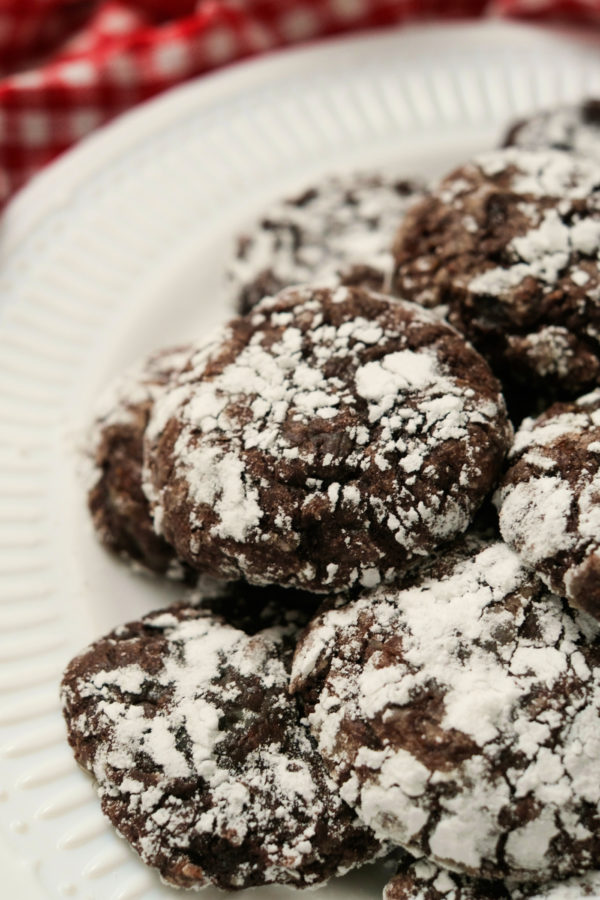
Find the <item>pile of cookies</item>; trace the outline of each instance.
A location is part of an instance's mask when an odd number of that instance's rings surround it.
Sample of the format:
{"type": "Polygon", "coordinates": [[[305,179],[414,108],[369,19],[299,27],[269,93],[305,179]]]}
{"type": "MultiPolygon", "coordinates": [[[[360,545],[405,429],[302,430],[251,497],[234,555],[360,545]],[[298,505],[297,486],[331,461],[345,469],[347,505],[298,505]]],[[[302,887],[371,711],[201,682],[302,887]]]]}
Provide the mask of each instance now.
{"type": "Polygon", "coordinates": [[[217,332],[181,347],[160,350],[114,384],[102,401],[89,438],[94,474],[87,501],[101,543],[139,569],[186,584],[186,599],[116,629],[71,660],[62,682],[63,709],[75,758],[95,779],[103,811],[146,863],[176,887],[236,890],[275,882],[304,889],[390,853],[397,871],[383,892],[385,900],[575,900],[600,890],[600,106],[590,103],[540,114],[511,128],[505,147],[476,157],[433,186],[375,175],[332,178],[272,208],[238,241],[227,273],[240,314],[217,332]]]}

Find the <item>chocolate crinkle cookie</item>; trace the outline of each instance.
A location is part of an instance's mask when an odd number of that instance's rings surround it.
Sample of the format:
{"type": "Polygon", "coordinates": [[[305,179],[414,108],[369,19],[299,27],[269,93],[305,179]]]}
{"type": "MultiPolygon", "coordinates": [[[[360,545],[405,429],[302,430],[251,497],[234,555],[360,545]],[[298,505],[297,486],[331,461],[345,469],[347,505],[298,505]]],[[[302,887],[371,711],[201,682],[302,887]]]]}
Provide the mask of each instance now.
{"type": "Polygon", "coordinates": [[[509,458],[509,468],[495,497],[502,536],[519,554],[525,563],[533,567],[548,586],[573,604],[600,619],[600,389],[573,402],[555,404],[536,420],[528,419],[522,423],[509,458]]]}
{"type": "Polygon", "coordinates": [[[401,863],[395,877],[387,884],[383,894],[383,900],[582,900],[586,897],[597,897],[600,890],[600,873],[594,872],[562,881],[555,881],[544,885],[516,884],[472,878],[443,869],[424,858],[412,861],[408,858],[401,863]]]}
{"type": "Polygon", "coordinates": [[[88,505],[97,535],[107,549],[151,571],[184,578],[186,573],[175,557],[173,549],[155,532],[149,507],[142,485],[143,439],[150,412],[157,397],[167,386],[177,372],[184,366],[190,348],[173,348],[156,352],[112,384],[101,400],[88,440],[88,454],[92,463],[91,485],[88,491],[88,505]]]}
{"type": "Polygon", "coordinates": [[[284,638],[287,629],[270,629],[251,636],[194,607],[181,606],[150,614],[140,621],[120,627],[88,648],[70,663],[63,678],[62,697],[70,744],[78,762],[94,776],[104,813],[147,864],[156,868],[163,879],[176,886],[200,888],[211,884],[231,890],[271,883],[310,887],[379,855],[382,846],[341,799],[288,692],[289,645],[284,638]]]}
{"type": "Polygon", "coordinates": [[[600,161],[600,99],[588,99],[579,104],[567,105],[540,111],[513,124],[505,138],[505,144],[535,150],[550,148],[574,152],[600,161]]]}
{"type": "Polygon", "coordinates": [[[329,177],[298,195],[275,204],[263,214],[258,222],[238,238],[235,255],[227,270],[240,312],[246,312],[264,297],[274,294],[285,287],[305,282],[360,285],[381,291],[390,280],[393,264],[391,246],[395,232],[410,204],[424,195],[424,186],[418,183],[378,174],[353,174],[329,177]]]}
{"type": "Polygon", "coordinates": [[[234,319],[211,349],[200,348],[176,386],[156,402],[146,433],[146,493],[152,500],[155,525],[188,565],[215,577],[279,585],[326,593],[389,581],[416,559],[465,530],[499,473],[512,434],[499,388],[486,363],[452,328],[421,308],[358,288],[317,289],[293,288],[267,299],[246,316],[234,319]]]}
{"type": "Polygon", "coordinates": [[[484,541],[472,534],[427,566],[412,583],[395,589],[381,587],[341,608],[326,611],[312,621],[297,646],[292,671],[292,689],[300,693],[320,751],[340,789],[340,793],[378,836],[472,877],[538,882],[582,873],[596,866],[600,853],[600,742],[598,731],[600,708],[600,639],[597,623],[549,592],[505,543],[484,541]]]}
{"type": "Polygon", "coordinates": [[[517,147],[486,153],[447,176],[433,193],[411,209],[396,237],[394,290],[397,295],[443,311],[451,323],[486,357],[510,394],[521,403],[524,388],[529,395],[530,411],[537,397],[564,399],[576,396],[596,385],[600,377],[600,164],[558,151],[528,151],[517,147]]]}

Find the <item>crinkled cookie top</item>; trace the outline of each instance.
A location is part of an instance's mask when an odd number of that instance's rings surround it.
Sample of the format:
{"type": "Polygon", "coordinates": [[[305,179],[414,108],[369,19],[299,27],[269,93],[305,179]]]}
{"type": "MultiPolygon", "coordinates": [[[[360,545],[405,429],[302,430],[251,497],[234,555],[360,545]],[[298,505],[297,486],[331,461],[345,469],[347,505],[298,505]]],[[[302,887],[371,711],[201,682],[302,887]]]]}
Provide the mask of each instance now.
{"type": "Polygon", "coordinates": [[[506,145],[522,147],[528,149],[552,149],[565,150],[600,161],[600,100],[590,99],[576,105],[567,105],[540,111],[516,123],[510,128],[505,141],[506,145]]]}
{"type": "Polygon", "coordinates": [[[600,888],[600,873],[596,871],[561,881],[553,881],[541,885],[508,883],[496,881],[486,881],[458,874],[442,868],[424,858],[412,861],[407,858],[401,862],[397,873],[385,887],[382,900],[583,900],[587,897],[596,897],[600,888]]]}
{"type": "Polygon", "coordinates": [[[450,867],[478,877],[541,880],[583,872],[597,863],[600,846],[600,740],[598,726],[600,710],[600,645],[596,623],[549,593],[506,545],[470,537],[429,566],[411,586],[396,590],[380,588],[340,609],[326,611],[312,621],[296,650],[291,686],[302,694],[312,731],[342,795],[378,834],[450,867]]]}
{"type": "Polygon", "coordinates": [[[203,887],[211,884],[229,890],[271,883],[312,886],[375,856],[381,847],[338,794],[300,717],[295,700],[288,694],[289,627],[275,628],[251,636],[194,607],[180,605],[119,628],[94,644],[71,662],[63,678],[62,698],[69,736],[77,761],[94,776],[104,812],[147,864],[156,867],[164,880],[179,887],[203,887]]]}
{"type": "Polygon", "coordinates": [[[536,420],[525,419],[516,435],[508,470],[495,497],[502,536],[538,574],[551,589],[600,619],[600,389],[572,403],[555,404],[536,420]]]}
{"type": "Polygon", "coordinates": [[[212,576],[297,587],[318,592],[340,591],[358,584],[369,587],[391,579],[412,560],[465,530],[488,491],[493,487],[512,434],[499,388],[485,363],[452,328],[421,308],[361,289],[288,289],[229,324],[221,339],[198,351],[178,385],[156,403],[146,434],[146,491],[152,500],[156,526],[187,563],[212,576]]]}
{"type": "Polygon", "coordinates": [[[429,307],[442,307],[451,323],[474,343],[508,387],[516,384],[557,397],[562,392],[574,397],[598,383],[600,375],[600,163],[558,151],[533,151],[512,147],[483,154],[447,176],[434,191],[409,211],[396,237],[394,293],[429,307]]]}
{"type": "Polygon", "coordinates": [[[393,266],[391,250],[394,235],[408,207],[424,194],[424,186],[418,183],[380,174],[352,173],[324,179],[296,196],[275,203],[264,212],[256,223],[238,238],[235,257],[228,265],[228,274],[240,311],[246,312],[266,296],[276,293],[284,287],[309,282],[334,286],[340,284],[361,285],[379,290],[388,286],[393,266]]]}

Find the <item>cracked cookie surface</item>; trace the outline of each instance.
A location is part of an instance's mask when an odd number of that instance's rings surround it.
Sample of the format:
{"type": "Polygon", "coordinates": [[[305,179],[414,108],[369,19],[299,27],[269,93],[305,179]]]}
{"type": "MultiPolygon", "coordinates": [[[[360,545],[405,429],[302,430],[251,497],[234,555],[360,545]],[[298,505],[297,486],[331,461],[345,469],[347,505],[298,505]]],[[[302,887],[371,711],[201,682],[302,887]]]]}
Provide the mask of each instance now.
{"type": "Polygon", "coordinates": [[[404,861],[400,864],[398,872],[385,887],[382,900],[582,900],[586,897],[596,897],[600,888],[600,872],[595,872],[561,881],[550,882],[544,885],[516,884],[494,881],[486,881],[456,874],[442,868],[424,858],[413,861],[404,861]]]}
{"type": "Polygon", "coordinates": [[[517,433],[509,458],[509,467],[494,498],[499,512],[499,523],[503,537],[555,592],[568,598],[571,603],[600,619],[600,389],[573,402],[555,404],[538,418],[525,420],[517,433]]]}
{"type": "Polygon", "coordinates": [[[600,162],[600,99],[589,99],[579,104],[563,106],[541,111],[512,125],[505,139],[505,146],[516,146],[534,150],[550,148],[568,151],[592,158],[600,162]]]}
{"type": "Polygon", "coordinates": [[[317,289],[289,288],[228,324],[220,342],[201,348],[176,386],[156,404],[146,434],[146,493],[152,498],[155,522],[181,559],[199,570],[216,577],[282,585],[324,593],[391,580],[412,562],[466,529],[496,479],[512,435],[498,383],[481,357],[450,327],[422,308],[358,288],[317,289]]]}
{"type": "Polygon", "coordinates": [[[506,544],[467,536],[402,589],[379,588],[342,608],[323,612],[310,623],[297,648],[292,671],[292,688],[301,693],[311,729],[342,795],[379,836],[464,873],[483,878],[539,881],[579,874],[594,867],[600,855],[600,741],[597,734],[600,709],[600,645],[597,623],[550,593],[506,544]]]}
{"type": "Polygon", "coordinates": [[[426,192],[422,184],[379,174],[352,174],[327,178],[294,197],[276,203],[265,212],[257,223],[238,238],[235,257],[228,266],[228,277],[234,289],[238,309],[245,313],[264,297],[274,294],[285,287],[306,282],[333,285],[339,284],[358,285],[380,290],[388,284],[393,266],[391,247],[395,233],[409,205],[426,192]]]}
{"type": "Polygon", "coordinates": [[[451,323],[486,357],[509,392],[516,393],[519,400],[525,388],[532,404],[538,394],[558,400],[579,395],[597,384],[600,374],[600,164],[558,151],[530,151],[512,147],[484,154],[448,175],[430,195],[409,210],[395,242],[394,294],[444,311],[451,323]]]}
{"type": "Polygon", "coordinates": [[[309,887],[373,858],[382,851],[379,843],[339,796],[300,717],[295,699],[288,694],[290,653],[297,627],[293,623],[251,636],[192,606],[175,606],[119,628],[92,645],[70,663],[63,678],[62,697],[69,738],[78,762],[94,776],[104,813],[147,864],[157,868],[162,878],[175,886],[200,888],[211,884],[230,890],[272,883],[309,887]]]}

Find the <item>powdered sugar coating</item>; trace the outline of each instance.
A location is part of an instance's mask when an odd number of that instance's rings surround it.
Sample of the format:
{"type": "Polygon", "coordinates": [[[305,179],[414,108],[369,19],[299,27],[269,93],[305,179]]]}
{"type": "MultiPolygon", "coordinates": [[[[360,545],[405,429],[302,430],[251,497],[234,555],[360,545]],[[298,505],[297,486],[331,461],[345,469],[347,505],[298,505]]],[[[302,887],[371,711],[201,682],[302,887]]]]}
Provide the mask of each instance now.
{"type": "Polygon", "coordinates": [[[512,126],[505,140],[505,144],[533,150],[551,148],[570,151],[600,161],[600,101],[591,99],[577,105],[563,106],[538,112],[512,126]]]}
{"type": "Polygon", "coordinates": [[[423,309],[357,288],[319,289],[288,289],[228,325],[222,343],[207,356],[202,349],[176,387],[156,404],[147,432],[147,492],[152,495],[155,517],[166,538],[189,564],[214,576],[293,586],[318,592],[340,591],[358,583],[367,587],[390,580],[412,560],[464,530],[496,478],[511,435],[498,385],[484,362],[453,330],[423,309]]]}
{"type": "Polygon", "coordinates": [[[383,893],[383,900],[513,900],[509,891],[500,882],[488,882],[456,874],[440,867],[424,858],[412,861],[408,860],[401,862],[397,873],[386,886],[383,893]]]}
{"type": "Polygon", "coordinates": [[[158,396],[167,389],[170,382],[184,367],[191,348],[177,347],[155,352],[111,383],[100,399],[87,441],[87,451],[92,467],[88,497],[88,504],[97,535],[105,547],[130,561],[156,572],[169,574],[175,577],[185,577],[185,571],[177,561],[173,550],[154,530],[149,505],[142,486],[143,438],[149,415],[158,396]]]}
{"type": "Polygon", "coordinates": [[[495,497],[501,530],[505,539],[540,576],[550,588],[600,619],[600,436],[600,389],[572,403],[556,404],[537,419],[526,419],[517,433],[510,457],[511,464],[495,497]]]}
{"type": "Polygon", "coordinates": [[[300,718],[295,702],[288,693],[289,628],[273,628],[251,636],[194,607],[180,606],[155,613],[112,632],[71,661],[63,680],[63,707],[76,759],[94,776],[104,812],[147,864],[156,867],[164,880],[181,887],[203,887],[211,883],[227,890],[271,883],[311,886],[375,856],[381,850],[377,842],[339,797],[300,718]]]}
{"type": "Polygon", "coordinates": [[[454,869],[480,877],[538,881],[582,872],[593,867],[600,851],[600,742],[597,723],[600,710],[600,642],[595,621],[573,612],[524,569],[516,554],[501,542],[488,543],[471,536],[426,569],[412,584],[397,590],[380,588],[343,608],[324,612],[311,623],[297,648],[292,671],[292,688],[301,692],[311,728],[343,796],[379,835],[454,869]]]}
{"type": "Polygon", "coordinates": [[[235,258],[230,262],[227,273],[236,295],[239,309],[245,313],[264,297],[275,293],[287,286],[308,282],[334,286],[340,283],[359,284],[381,291],[389,282],[393,266],[391,247],[394,234],[408,207],[425,192],[423,185],[381,174],[354,173],[342,176],[329,177],[294,197],[273,204],[248,231],[238,238],[235,258]]]}
{"type": "Polygon", "coordinates": [[[423,858],[411,862],[408,858],[401,863],[397,874],[384,889],[383,900],[582,900],[586,897],[597,896],[600,890],[600,873],[596,871],[562,881],[556,881],[543,885],[520,884],[486,881],[471,878],[448,871],[423,858]]]}
{"type": "Polygon", "coordinates": [[[450,322],[468,337],[489,361],[507,388],[519,383],[556,398],[561,392],[573,397],[596,384],[600,375],[600,163],[555,150],[532,151],[511,147],[482,155],[448,175],[435,190],[409,211],[396,238],[394,293],[432,308],[445,307],[450,322]]]}

